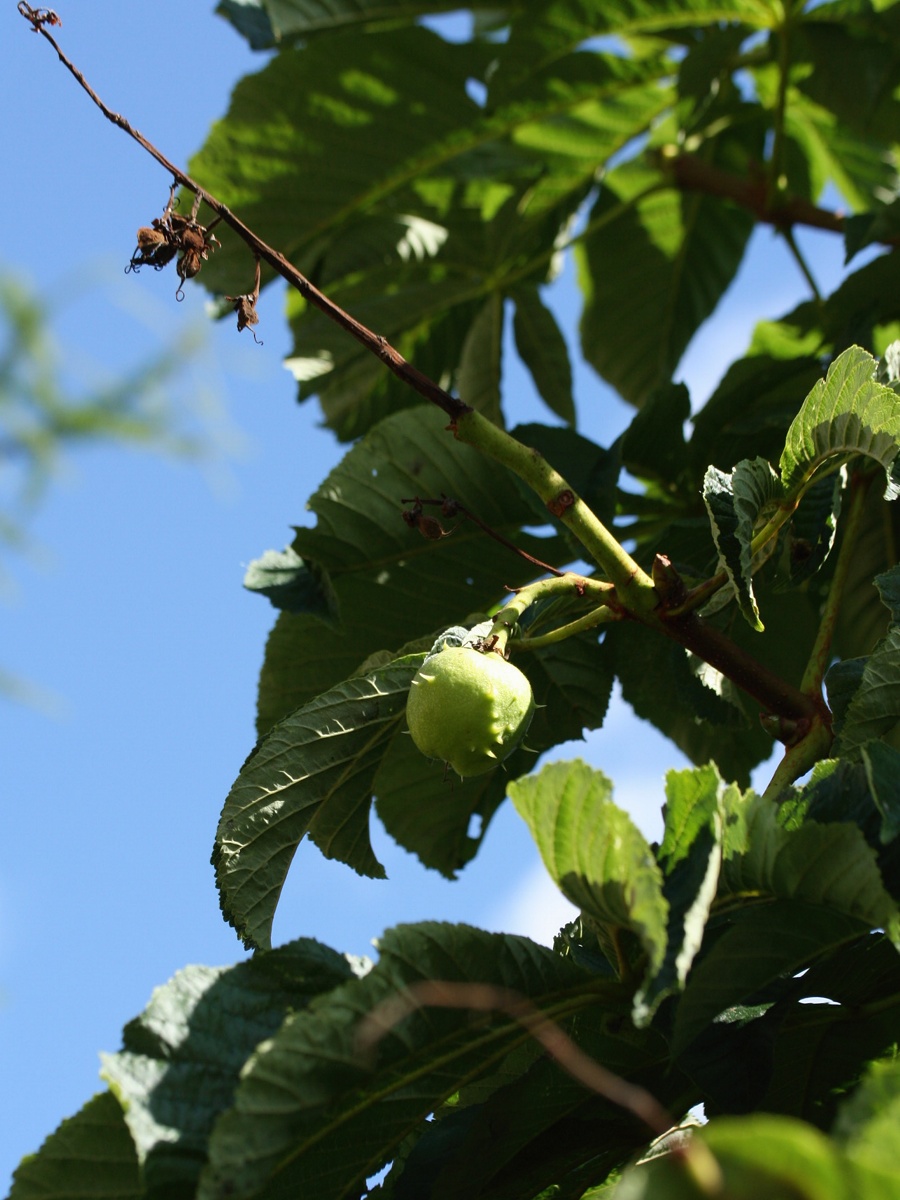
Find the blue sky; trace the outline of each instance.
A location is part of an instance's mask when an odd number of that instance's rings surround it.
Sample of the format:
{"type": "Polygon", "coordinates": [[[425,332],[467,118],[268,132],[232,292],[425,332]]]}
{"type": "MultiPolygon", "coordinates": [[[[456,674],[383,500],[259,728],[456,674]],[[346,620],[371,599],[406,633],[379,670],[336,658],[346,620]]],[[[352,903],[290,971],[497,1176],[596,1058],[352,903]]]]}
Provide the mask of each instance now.
{"type": "MultiPolygon", "coordinates": [[[[306,517],[305,500],[342,453],[319,427],[314,406],[298,407],[281,359],[287,347],[279,293],[265,294],[260,305],[262,346],[205,320],[202,293],[196,287],[176,306],[172,273],[123,276],[137,228],[162,209],[169,181],[155,164],[99,114],[9,2],[0,11],[0,151],[4,163],[0,263],[57,296],[70,295],[54,323],[67,373],[76,385],[125,370],[186,330],[197,330],[204,345],[177,379],[169,399],[200,418],[215,450],[200,464],[106,446],[71,455],[30,525],[34,552],[8,564],[16,587],[0,604],[0,665],[26,676],[55,698],[46,709],[0,703],[5,851],[0,862],[0,1101],[6,1131],[0,1147],[0,1188],[19,1159],[99,1088],[97,1051],[117,1049],[122,1025],[144,1007],[152,989],[188,962],[230,963],[242,952],[220,916],[208,858],[220,806],[253,740],[255,683],[273,610],[240,587],[245,564],[267,548],[281,548],[306,517]]],[[[380,930],[400,920],[447,918],[550,938],[566,912],[548,887],[524,827],[507,804],[494,821],[481,855],[454,884],[432,874],[374,830],[389,882],[369,881],[301,846],[276,919],[276,939],[308,934],[352,953],[367,953],[380,930]]],[[[96,2],[64,5],[59,39],[104,98],[182,165],[226,106],[232,84],[262,63],[207,5],[96,2]]],[[[805,294],[801,276],[768,231],[759,232],[748,267],[684,361],[683,373],[700,400],[746,340],[763,293],[766,315],[777,315],[805,294]]],[[[603,730],[573,749],[613,777],[618,797],[650,835],[657,830],[664,770],[684,762],[660,737],[617,705],[603,730]]],[[[585,433],[607,444],[627,423],[630,413],[577,361],[575,387],[585,433]]],[[[804,238],[826,288],[840,273],[841,248],[820,234],[804,238]]],[[[518,374],[509,384],[523,399],[517,419],[544,418],[518,374]]],[[[572,282],[567,273],[554,296],[561,313],[572,312],[572,282]]]]}

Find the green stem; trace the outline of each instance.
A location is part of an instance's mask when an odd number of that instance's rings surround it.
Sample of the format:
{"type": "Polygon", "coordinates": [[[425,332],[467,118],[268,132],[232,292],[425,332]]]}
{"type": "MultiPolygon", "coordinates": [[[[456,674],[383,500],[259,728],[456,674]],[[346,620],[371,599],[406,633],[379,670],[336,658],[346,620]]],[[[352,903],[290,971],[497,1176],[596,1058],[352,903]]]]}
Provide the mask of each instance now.
{"type": "Polygon", "coordinates": [[[834,573],[831,581],[814,644],[801,683],[801,690],[811,695],[821,696],[823,678],[830,662],[833,637],[842,599],[864,514],[867,491],[874,477],[874,472],[866,475],[853,475],[850,480],[848,509],[841,533],[841,541],[834,573]]]}
{"type": "Polygon", "coordinates": [[[516,648],[523,650],[534,650],[563,641],[570,637],[609,622],[620,619],[619,615],[613,607],[602,605],[581,617],[565,625],[556,628],[545,634],[525,637],[516,643],[516,648]]]}
{"type": "Polygon", "coordinates": [[[781,228],[781,233],[809,287],[817,306],[821,308],[823,304],[823,298],[810,268],[797,243],[793,230],[789,227],[781,228]]]}
{"type": "Polygon", "coordinates": [[[819,761],[829,754],[833,739],[833,735],[829,724],[821,717],[817,717],[805,737],[795,745],[788,747],[763,794],[764,797],[777,801],[790,787],[795,781],[811,769],[819,761]]]}
{"type": "MultiPolygon", "coordinates": [[[[591,579],[570,572],[563,575],[539,580],[520,589],[505,603],[496,616],[489,636],[495,639],[494,649],[504,654],[515,628],[524,612],[532,605],[539,601],[555,597],[588,596],[600,601],[601,605],[608,603],[613,598],[614,590],[611,584],[591,579]]],[[[548,633],[541,638],[528,639],[527,645],[531,645],[546,638],[561,640],[548,633]]],[[[587,616],[596,618],[594,611],[587,616]]]]}
{"type": "Polygon", "coordinates": [[[511,470],[543,500],[549,511],[573,532],[590,555],[603,569],[616,589],[618,601],[625,610],[638,617],[649,617],[657,605],[658,599],[651,579],[624,549],[613,535],[567,482],[538,452],[527,447],[477,412],[470,409],[457,417],[453,426],[458,440],[474,447],[511,470]]]}

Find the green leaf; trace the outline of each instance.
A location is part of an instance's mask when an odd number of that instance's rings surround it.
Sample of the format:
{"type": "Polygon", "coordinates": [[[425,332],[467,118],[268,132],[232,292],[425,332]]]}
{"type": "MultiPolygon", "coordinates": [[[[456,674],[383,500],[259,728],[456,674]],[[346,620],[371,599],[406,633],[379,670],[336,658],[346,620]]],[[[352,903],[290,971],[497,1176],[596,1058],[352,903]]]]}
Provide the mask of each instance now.
{"type": "Polygon", "coordinates": [[[512,802],[529,827],[548,872],[567,898],[602,926],[631,931],[639,939],[648,960],[648,970],[654,974],[662,963],[666,942],[667,904],[662,894],[662,877],[646,841],[629,817],[611,800],[612,786],[609,779],[580,760],[547,765],[539,773],[510,783],[508,790],[512,802]]]}
{"type": "Polygon", "coordinates": [[[900,1149],[900,1063],[895,1059],[873,1062],[863,1082],[841,1111],[834,1132],[835,1138],[853,1163],[864,1172],[863,1178],[873,1190],[865,1193],[887,1200],[896,1200],[900,1195],[900,1179],[896,1170],[900,1149]]]}
{"type": "MultiPolygon", "coordinates": [[[[446,0],[348,0],[262,0],[262,4],[268,15],[277,41],[340,33],[348,28],[391,22],[411,21],[454,7],[446,0]]],[[[491,13],[504,7],[496,0],[473,0],[466,7],[474,10],[485,9],[491,13]]]]}
{"type": "Polygon", "coordinates": [[[277,950],[229,968],[187,967],[156,991],[143,1014],[124,1028],[122,1051],[103,1057],[103,1074],[122,1105],[148,1187],[161,1194],[191,1196],[206,1160],[208,1138],[218,1115],[230,1106],[243,1067],[258,1044],[276,1033],[288,1013],[303,1009],[314,996],[336,988],[354,976],[346,958],[310,939],[300,939],[277,950]]]}
{"type": "Polygon", "coordinates": [[[387,1029],[370,1056],[358,1044],[359,1021],[378,1010],[375,1028],[384,1028],[388,1015],[377,1007],[425,980],[483,984],[515,992],[558,1021],[598,1000],[590,995],[592,976],[564,958],[523,938],[485,933],[468,927],[425,923],[389,931],[379,943],[379,961],[373,970],[286,1020],[274,1038],[263,1044],[243,1072],[233,1108],[218,1121],[210,1142],[210,1162],[197,1193],[200,1200],[249,1196],[265,1186],[272,1195],[314,1195],[326,1199],[359,1195],[367,1178],[388,1161],[403,1139],[462,1085],[494,1069],[514,1047],[529,1039],[522,1029],[503,1015],[475,1022],[467,1008],[420,1008],[387,1029]]]}
{"type": "Polygon", "coordinates": [[[258,727],[261,734],[288,713],[351,676],[372,653],[386,649],[395,653],[418,637],[431,636],[473,613],[483,613],[503,598],[506,587],[519,587],[534,577],[534,567],[511,552],[502,550],[472,522],[447,520],[451,535],[436,541],[425,539],[402,520],[403,498],[450,496],[503,536],[556,566],[571,555],[564,542],[519,534],[520,525],[533,523],[533,511],[509,472],[449,436],[437,411],[423,406],[386,419],[355,446],[323,482],[308,503],[317,520],[314,528],[299,528],[292,547],[327,595],[340,624],[335,630],[313,614],[281,614],[269,641],[260,682],[258,727]]]}
{"type": "Polygon", "coordinates": [[[837,472],[833,477],[824,476],[807,490],[791,521],[788,531],[787,560],[790,586],[797,586],[815,574],[825,562],[834,544],[845,482],[844,472],[837,472]]]}
{"type": "Polygon", "coordinates": [[[878,363],[869,353],[857,347],[851,347],[840,355],[831,365],[824,380],[818,382],[808,396],[788,432],[780,464],[783,487],[789,496],[805,489],[819,470],[831,470],[851,456],[861,455],[872,459],[884,468],[887,480],[885,499],[893,499],[900,491],[891,474],[891,467],[900,449],[900,396],[876,380],[878,363]]]}
{"type": "Polygon", "coordinates": [[[873,799],[882,815],[881,842],[888,843],[900,835],[900,751],[880,741],[873,741],[861,747],[861,755],[873,799]]]}
{"type": "Polygon", "coordinates": [[[488,296],[474,320],[464,341],[456,379],[460,399],[497,423],[501,423],[500,402],[500,389],[502,370],[502,351],[504,311],[502,294],[495,291],[488,296]]]}
{"type": "Polygon", "coordinates": [[[623,622],[607,628],[605,636],[613,653],[616,674],[621,683],[623,697],[640,717],[651,722],[695,764],[701,765],[713,760],[724,778],[747,786],[751,769],[771,753],[771,738],[761,729],[755,711],[753,722],[723,694],[706,685],[698,672],[699,662],[690,658],[684,648],[675,643],[648,636],[645,630],[633,623],[623,622]],[[678,705],[671,703],[671,696],[679,696],[678,705]]]}
{"type": "Polygon", "coordinates": [[[847,824],[820,824],[812,820],[790,831],[779,825],[776,805],[751,793],[741,798],[731,792],[725,816],[725,851],[717,902],[748,895],[755,897],[756,906],[738,908],[732,924],[703,956],[690,978],[676,1017],[675,1044],[681,1051],[727,1007],[744,1002],[766,985],[807,965],[814,957],[873,928],[885,929],[895,944],[900,940],[900,918],[895,900],[886,892],[875,856],[857,827],[847,824]]]}
{"type": "Polygon", "coordinates": [[[265,10],[265,0],[219,0],[215,11],[230,22],[241,36],[245,37],[252,50],[263,50],[272,48],[275,44],[275,34],[268,14],[265,10]]]}
{"type": "Polygon", "coordinates": [[[667,483],[675,483],[688,467],[684,427],[691,415],[690,395],[683,383],[663,386],[651,395],[644,406],[635,414],[623,438],[622,449],[623,463],[631,474],[638,478],[657,480],[667,483]]]}
{"type": "Polygon", "coordinates": [[[863,249],[871,245],[900,238],[900,203],[895,199],[887,204],[881,204],[865,212],[845,218],[844,231],[846,254],[844,262],[848,262],[863,249]]]}
{"type": "Polygon", "coordinates": [[[65,1120],[45,1141],[38,1152],[23,1159],[14,1174],[9,1200],[93,1200],[137,1200],[145,1196],[145,1188],[140,1176],[137,1153],[120,1104],[110,1092],[95,1095],[75,1116],[65,1120]]]}
{"type": "MultiPolygon", "coordinates": [[[[191,173],[216,195],[241,213],[242,220],[269,244],[300,265],[322,236],[345,222],[349,213],[406,184],[434,157],[436,147],[480,116],[480,109],[466,94],[465,81],[472,62],[429,30],[413,26],[381,32],[348,32],[338,38],[315,39],[302,47],[283,50],[256,74],[245,77],[235,88],[227,117],[213,126],[204,148],[191,160],[191,173]]],[[[252,264],[243,245],[223,234],[221,250],[204,265],[203,281],[214,290],[235,294],[243,288],[252,264]]]]}
{"type": "MultiPolygon", "coordinates": [[[[747,357],[738,360],[730,366],[705,406],[693,416],[693,431],[689,446],[694,469],[702,473],[710,462],[723,470],[730,470],[735,463],[751,454],[776,462],[783,449],[786,432],[799,409],[804,397],[821,376],[820,361],[810,353],[801,354],[799,345],[783,356],[757,347],[755,338],[747,357]]],[[[817,332],[810,339],[810,349],[818,349],[822,336],[817,332]]]]}
{"type": "Polygon", "coordinates": [[[734,590],[741,611],[751,628],[759,631],[763,630],[753,589],[753,566],[752,540],[759,521],[764,520],[766,511],[774,508],[783,495],[779,480],[769,463],[761,458],[740,461],[729,476],[714,467],[708,468],[704,483],[703,494],[719,556],[720,569],[724,569],[734,590]]]}
{"type": "MultiPolygon", "coordinates": [[[[900,566],[874,580],[882,601],[892,614],[892,622],[885,637],[880,641],[865,663],[861,676],[855,671],[853,677],[860,680],[847,705],[845,695],[841,700],[846,706],[834,752],[839,755],[855,757],[867,742],[889,735],[900,720],[900,604],[898,600],[898,581],[900,577],[900,566]]],[[[845,672],[838,674],[838,680],[847,677],[845,672]]]]}
{"type": "MultiPolygon", "coordinates": [[[[486,1100],[477,1085],[463,1089],[458,1100],[463,1107],[428,1123],[410,1159],[396,1193],[397,1200],[415,1200],[424,1195],[445,1198],[466,1196],[480,1200],[506,1200],[514,1196],[535,1196],[540,1188],[548,1188],[547,1197],[559,1194],[552,1187],[566,1188],[563,1194],[577,1195],[585,1181],[599,1178],[645,1141],[645,1134],[629,1114],[588,1091],[543,1054],[521,1067],[522,1050],[508,1058],[492,1089],[485,1080],[486,1100]],[[423,1173],[409,1178],[411,1167],[423,1167],[423,1173]],[[535,1154],[536,1145],[547,1148],[545,1153],[535,1154]]],[[[661,1103],[679,1111],[684,1106],[685,1082],[678,1072],[667,1069],[665,1041],[657,1031],[622,1031],[614,1010],[601,1003],[577,1016],[578,1049],[625,1079],[641,1078],[661,1103]]]]}
{"type": "Polygon", "coordinates": [[[829,109],[860,140],[888,145],[894,141],[900,116],[900,106],[894,93],[894,82],[900,69],[900,39],[895,15],[877,17],[873,14],[851,23],[844,20],[816,20],[814,14],[797,26],[797,40],[792,49],[796,61],[810,64],[812,70],[804,70],[799,88],[815,102],[829,109]]]}
{"type": "Polygon", "coordinates": [[[668,772],[666,779],[665,833],[657,857],[665,873],[663,892],[668,905],[667,941],[665,959],[658,972],[647,978],[636,1001],[635,1012],[639,1023],[646,1023],[666,996],[681,990],[701,945],[708,915],[716,893],[722,861],[722,779],[713,764],[694,770],[668,772]]]}
{"type": "Polygon", "coordinates": [[[667,384],[694,333],[715,307],[737,270],[752,227],[752,219],[743,211],[697,193],[683,193],[663,186],[659,173],[633,161],[610,171],[588,219],[590,233],[576,246],[579,282],[585,301],[581,324],[581,339],[584,356],[628,402],[640,408],[657,387],[667,384]]]}
{"type": "Polygon", "coordinates": [[[281,552],[265,551],[261,557],[251,562],[245,574],[243,583],[248,590],[257,592],[267,597],[275,608],[290,612],[311,614],[333,623],[337,615],[335,597],[329,586],[327,576],[314,565],[307,566],[291,547],[281,552]]]}
{"type": "Polygon", "coordinates": [[[567,346],[554,315],[545,305],[536,286],[528,287],[523,286],[513,291],[515,306],[513,329],[518,353],[529,370],[539,393],[551,411],[570,425],[574,425],[576,417],[572,388],[572,375],[567,346]]]}
{"type": "MultiPolygon", "coordinates": [[[[710,1149],[721,1172],[722,1182],[715,1185],[732,1200],[831,1200],[877,1200],[874,1194],[855,1192],[848,1167],[839,1152],[824,1134],[803,1122],[769,1113],[742,1117],[718,1117],[704,1126],[701,1137],[710,1149]]],[[[614,1195],[616,1200],[699,1200],[708,1194],[672,1155],[662,1155],[628,1172],[614,1195]]]]}
{"type": "Polygon", "coordinates": [[[327,856],[350,864],[358,873],[381,878],[385,874],[370,845],[369,818],[373,781],[389,744],[403,729],[408,689],[425,655],[413,655],[339,684],[290,714],[263,737],[243,767],[226,800],[217,829],[213,858],[223,914],[248,946],[269,948],[275,906],[295,852],[305,835],[327,856]]]}

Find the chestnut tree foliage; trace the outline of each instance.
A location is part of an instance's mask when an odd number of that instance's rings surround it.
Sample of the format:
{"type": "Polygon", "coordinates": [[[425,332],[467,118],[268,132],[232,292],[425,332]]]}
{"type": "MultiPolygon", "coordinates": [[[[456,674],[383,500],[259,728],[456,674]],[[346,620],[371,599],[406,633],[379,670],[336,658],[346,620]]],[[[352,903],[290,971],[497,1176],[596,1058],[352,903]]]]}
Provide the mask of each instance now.
{"type": "MultiPolygon", "coordinates": [[[[191,175],[322,290],[453,397],[442,413],[296,291],[286,301],[300,400],[315,396],[347,455],[309,500],[316,519],[286,551],[258,557],[245,581],[277,609],[259,682],[258,737],[223,804],[212,856],[223,913],[254,956],[230,968],[187,968],[157,991],[103,1067],[108,1086],[19,1166],[11,1196],[468,1200],[900,1198],[900,517],[900,227],[896,153],[900,130],[900,4],[887,0],[493,0],[467,5],[466,39],[452,42],[424,19],[455,6],[426,0],[221,0],[220,10],[263,56],[191,164],[191,175]],[[271,920],[300,841],[370,877],[384,874],[368,837],[372,805],[393,839],[448,877],[466,869],[502,802],[516,806],[557,885],[582,912],[550,945],[440,922],[403,925],[381,934],[374,966],[304,937],[273,948],[271,920]],[[538,708],[526,742],[499,768],[450,784],[404,732],[410,681],[444,628],[485,622],[531,683],[538,708]],[[699,409],[673,375],[688,344],[734,279],[756,223],[776,228],[810,279],[810,298],[786,314],[761,308],[752,340],[699,409]],[[616,679],[627,702],[696,764],[665,778],[663,838],[651,846],[615,801],[612,781],[579,760],[536,767],[534,755],[601,726],[616,679]],[[566,342],[543,292],[566,254],[574,256],[582,304],[578,332],[583,355],[635,410],[630,428],[612,447],[579,435],[566,342]],[[851,271],[832,295],[819,295],[794,236],[806,224],[842,239],[851,271]],[[501,354],[505,323],[547,409],[547,424],[519,425],[501,354]],[[763,794],[749,790],[749,772],[782,742],[783,756],[763,794]],[[837,191],[846,216],[822,206],[837,191]],[[488,530],[532,557],[499,548],[488,530]]],[[[223,224],[200,279],[213,292],[235,298],[254,275],[248,247],[223,224]]]]}

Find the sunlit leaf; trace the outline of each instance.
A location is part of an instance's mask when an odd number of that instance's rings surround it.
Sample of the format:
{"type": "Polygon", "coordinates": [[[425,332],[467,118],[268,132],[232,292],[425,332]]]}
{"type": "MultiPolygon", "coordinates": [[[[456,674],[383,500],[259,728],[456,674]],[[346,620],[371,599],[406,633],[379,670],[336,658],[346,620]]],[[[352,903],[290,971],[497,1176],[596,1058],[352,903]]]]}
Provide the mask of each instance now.
{"type": "Polygon", "coordinates": [[[528,824],[549,873],[568,899],[601,925],[632,931],[641,941],[651,972],[658,970],[665,952],[667,905],[662,893],[662,878],[645,839],[628,816],[612,802],[612,783],[600,772],[579,761],[546,765],[538,774],[512,782],[507,790],[518,812],[528,824]]]}
{"type": "Polygon", "coordinates": [[[853,455],[863,455],[884,467],[887,481],[885,499],[893,499],[900,491],[891,474],[891,467],[900,449],[900,395],[875,380],[878,364],[871,354],[857,347],[850,347],[833,362],[824,380],[818,382],[808,396],[788,432],[780,464],[783,487],[789,495],[804,489],[819,470],[831,469],[853,455]]]}
{"type": "Polygon", "coordinates": [[[739,462],[731,474],[727,475],[713,466],[708,469],[704,482],[703,498],[708,512],[722,567],[726,572],[734,590],[742,613],[752,628],[762,632],[763,627],[753,590],[752,574],[754,565],[752,541],[758,523],[767,508],[773,509],[783,494],[779,479],[767,461],[758,458],[739,462]]]}
{"type": "Polygon", "coordinates": [[[248,759],[224,804],[217,831],[213,859],[223,913],[248,946],[269,948],[272,920],[284,880],[299,842],[307,835],[326,856],[346,862],[361,874],[382,878],[385,872],[373,853],[369,835],[369,815],[374,777],[391,741],[402,733],[409,685],[424,655],[407,657],[334,687],[298,709],[268,731],[248,759]]]}

